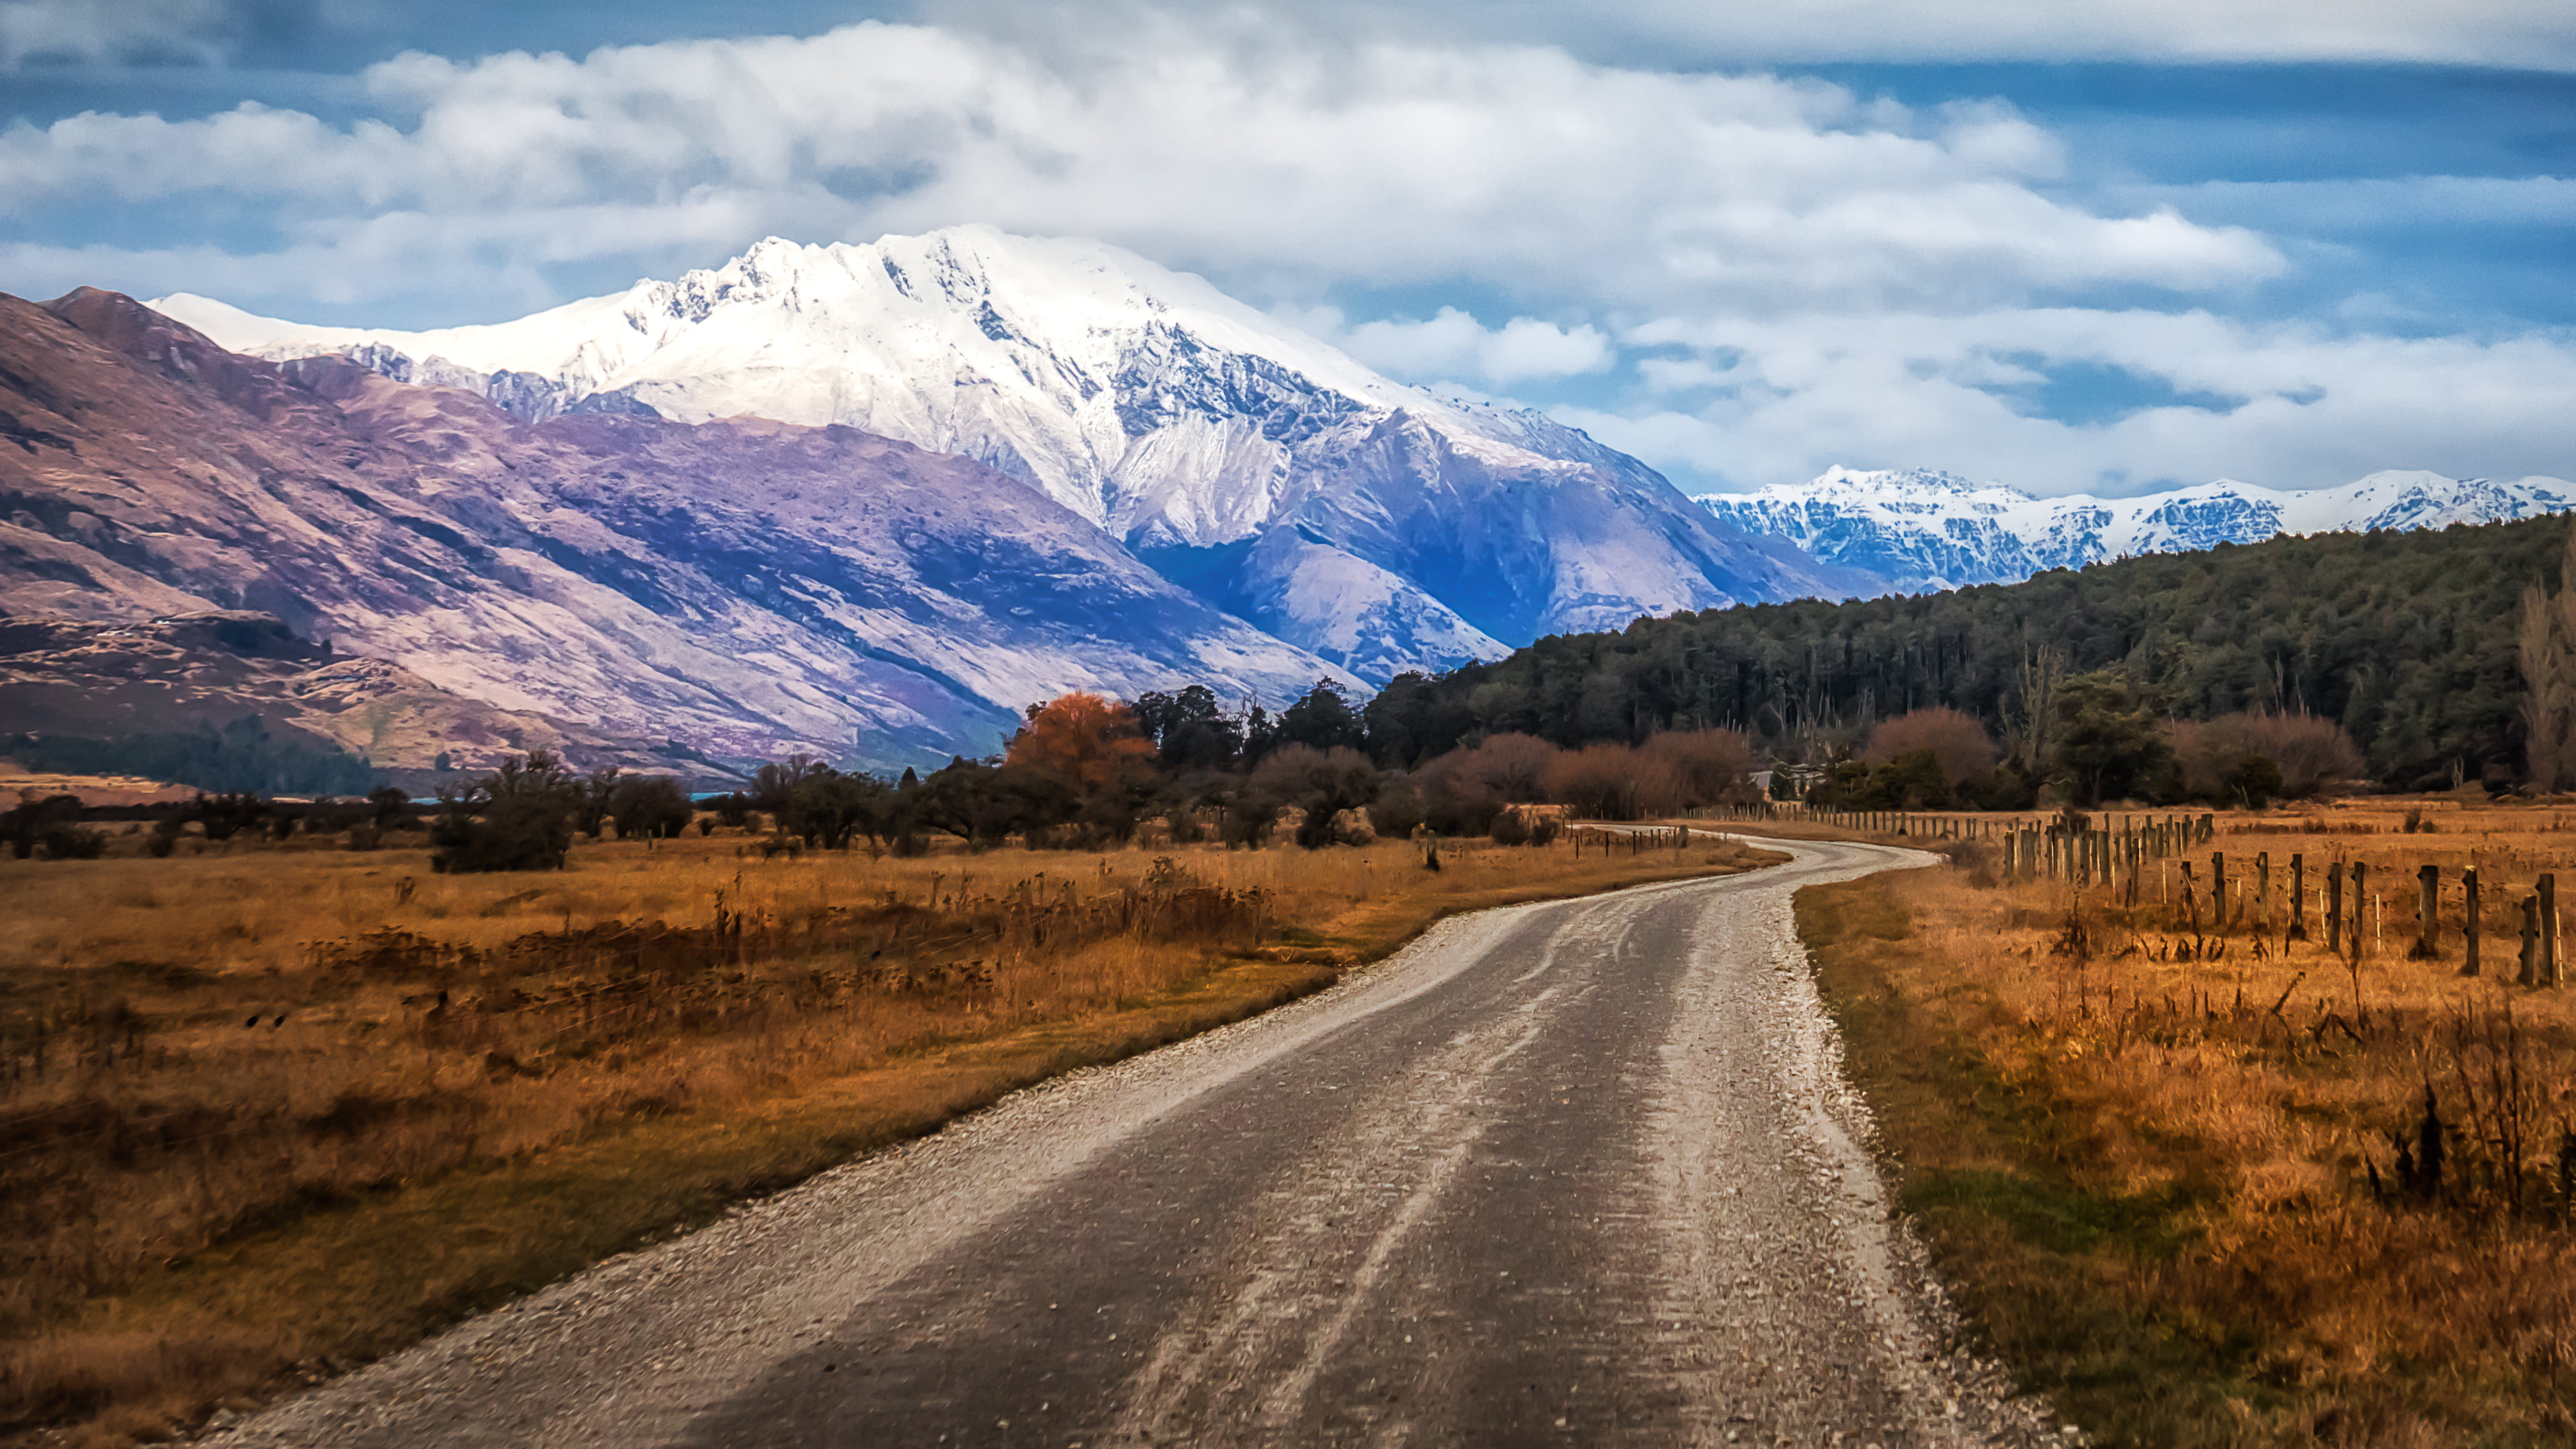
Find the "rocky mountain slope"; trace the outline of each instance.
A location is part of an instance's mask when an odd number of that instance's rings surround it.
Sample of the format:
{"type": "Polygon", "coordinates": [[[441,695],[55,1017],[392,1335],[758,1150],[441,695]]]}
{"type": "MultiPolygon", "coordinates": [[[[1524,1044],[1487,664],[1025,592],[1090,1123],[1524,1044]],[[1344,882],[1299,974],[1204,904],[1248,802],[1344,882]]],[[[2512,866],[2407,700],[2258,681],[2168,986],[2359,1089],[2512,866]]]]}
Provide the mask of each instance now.
{"type": "Polygon", "coordinates": [[[605,765],[682,776],[713,789],[728,786],[736,774],[680,745],[613,736],[530,712],[506,710],[454,693],[381,659],[344,655],[295,635],[272,615],[220,610],[127,622],[42,615],[0,617],[0,752],[10,735],[68,736],[105,741],[236,729],[246,721],[274,744],[346,755],[405,787],[425,791],[446,778],[488,771],[508,755],[546,747],[585,772],[605,765]]]}
{"type": "Polygon", "coordinates": [[[1370,680],[1497,654],[1548,632],[1621,626],[1640,614],[1846,591],[1854,582],[1796,551],[1719,524],[1646,466],[1535,414],[1466,405],[1396,384],[1190,277],[1100,243],[1022,238],[973,225],[865,245],[801,246],[771,238],[724,266],[494,325],[415,333],[310,327],[264,319],[186,294],[153,304],[234,349],[272,359],[339,354],[390,376],[472,388],[529,420],[582,412],[703,420],[752,416],[805,425],[841,424],[981,461],[1119,538],[1211,601],[1370,680]]]}
{"type": "Polygon", "coordinates": [[[1077,686],[1129,693],[1188,680],[1280,701],[1331,669],[1171,585],[1082,518],[991,468],[845,427],[804,427],[750,419],[696,425],[595,411],[528,423],[469,391],[405,385],[337,357],[278,363],[243,358],[128,298],[85,289],[45,306],[0,297],[0,613],[128,622],[212,610],[255,610],[461,696],[603,734],[668,741],[724,758],[765,757],[793,747],[890,766],[993,748],[1025,704],[1077,686]]]}
{"type": "Polygon", "coordinates": [[[2043,497],[1933,471],[1856,471],[1837,468],[1807,484],[1777,486],[1748,494],[1711,494],[1697,500],[1716,517],[1748,531],[1794,544],[1822,561],[1880,576],[1892,592],[1921,593],[1975,584],[2017,582],[2039,572],[2152,553],[2193,551],[2225,543],[2251,543],[2283,534],[2429,528],[2510,520],[2566,511],[2576,499],[2576,484],[2542,476],[2506,483],[2412,471],[2382,471],[2340,488],[2283,492],[2228,480],[2131,498],[2043,497]]]}

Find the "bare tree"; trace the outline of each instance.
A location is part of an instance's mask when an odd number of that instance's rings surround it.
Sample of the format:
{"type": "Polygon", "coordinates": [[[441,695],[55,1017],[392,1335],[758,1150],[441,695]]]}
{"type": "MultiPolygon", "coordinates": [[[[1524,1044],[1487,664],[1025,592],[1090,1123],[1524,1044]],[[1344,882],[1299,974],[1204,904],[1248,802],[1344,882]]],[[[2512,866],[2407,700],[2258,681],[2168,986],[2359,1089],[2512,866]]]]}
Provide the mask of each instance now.
{"type": "Polygon", "coordinates": [[[2542,793],[2554,791],[2576,774],[2576,528],[2571,528],[2561,571],[2561,590],[2553,596],[2536,583],[2524,590],[2517,640],[2519,662],[2526,689],[2522,710],[2526,731],[2526,761],[2531,788],[2542,793]]]}
{"type": "Polygon", "coordinates": [[[2009,757],[2021,765],[2026,774],[2036,774],[2047,765],[2054,748],[2058,688],[2065,675],[2066,661],[2063,651],[2050,647],[2031,648],[2026,635],[2018,673],[2017,696],[2006,714],[2006,749],[2009,757]]]}

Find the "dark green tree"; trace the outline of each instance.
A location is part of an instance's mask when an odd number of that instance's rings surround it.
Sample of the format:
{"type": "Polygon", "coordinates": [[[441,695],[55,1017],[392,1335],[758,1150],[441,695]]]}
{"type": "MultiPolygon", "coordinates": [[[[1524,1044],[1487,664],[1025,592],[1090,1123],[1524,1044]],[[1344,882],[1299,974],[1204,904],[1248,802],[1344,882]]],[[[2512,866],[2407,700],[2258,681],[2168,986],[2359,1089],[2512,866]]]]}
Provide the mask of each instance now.
{"type": "Polygon", "coordinates": [[[880,839],[891,813],[893,793],[883,781],[862,773],[844,773],[824,766],[804,776],[795,786],[779,816],[781,828],[811,844],[840,851],[846,849],[855,835],[864,833],[872,840],[880,839]]]}
{"type": "Polygon", "coordinates": [[[627,775],[616,784],[607,803],[607,810],[621,839],[638,838],[653,840],[676,838],[695,818],[695,809],[679,779],[663,775],[627,775]]]}
{"type": "Polygon", "coordinates": [[[2117,671],[2102,670],[2070,678],[2059,684],[2056,703],[2058,726],[2056,767],[2075,802],[2090,807],[2115,798],[2162,798],[2170,789],[2177,766],[2169,735],[2155,715],[2135,698],[2125,677],[2117,671]]]}
{"type": "Polygon", "coordinates": [[[1320,751],[1339,749],[1358,750],[1367,743],[1366,730],[1360,715],[1351,705],[1345,688],[1329,678],[1320,680],[1281,715],[1278,737],[1282,744],[1302,745],[1320,751]]]}

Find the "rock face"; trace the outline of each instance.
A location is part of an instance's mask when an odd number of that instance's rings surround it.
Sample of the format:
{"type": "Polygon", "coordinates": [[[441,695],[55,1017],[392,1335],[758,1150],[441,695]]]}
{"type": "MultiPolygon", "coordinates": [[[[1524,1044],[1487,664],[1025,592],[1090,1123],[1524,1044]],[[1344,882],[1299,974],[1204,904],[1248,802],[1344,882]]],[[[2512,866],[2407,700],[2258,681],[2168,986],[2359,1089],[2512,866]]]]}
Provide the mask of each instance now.
{"type": "Polygon", "coordinates": [[[274,614],[297,633],[397,666],[437,689],[608,736],[649,739],[738,760],[798,748],[890,767],[994,748],[1025,704],[1073,687],[1132,693],[1189,679],[1278,701],[1332,669],[1174,587],[1080,517],[988,467],[852,429],[738,420],[693,425],[602,409],[525,422],[471,391],[406,385],[336,356],[280,363],[244,358],[126,297],[84,289],[45,306],[0,297],[0,613],[125,622],[218,609],[274,614]]]}
{"type": "Polygon", "coordinates": [[[1774,487],[1743,495],[1711,494],[1697,500],[1714,515],[1737,527],[1795,545],[1825,562],[1877,575],[1895,592],[1929,592],[1975,584],[2016,582],[2039,572],[2149,553],[2193,551],[2227,543],[2251,543],[2285,533],[2431,528],[2526,518],[2568,510],[2576,485],[2538,476],[2507,483],[2412,471],[2382,471],[2340,488],[2283,492],[2227,480],[2140,497],[2107,499],[2078,495],[2047,498],[1929,470],[1855,472],[1838,468],[1807,484],[1774,487]]]}
{"type": "Polygon", "coordinates": [[[1717,523],[1646,466],[1538,415],[1459,403],[1396,384],[1190,277],[1098,243],[1020,238],[980,226],[855,246],[806,247],[771,238],[724,266],[497,325],[411,333],[295,326],[182,294],[153,304],[237,350],[275,359],[336,353],[390,376],[471,388],[531,420],[587,410],[695,421],[753,416],[812,426],[839,424],[976,459],[1116,536],[1221,606],[1368,679],[1496,655],[1545,633],[1621,626],[1641,614],[1843,591],[1853,582],[1796,552],[1717,523]]]}

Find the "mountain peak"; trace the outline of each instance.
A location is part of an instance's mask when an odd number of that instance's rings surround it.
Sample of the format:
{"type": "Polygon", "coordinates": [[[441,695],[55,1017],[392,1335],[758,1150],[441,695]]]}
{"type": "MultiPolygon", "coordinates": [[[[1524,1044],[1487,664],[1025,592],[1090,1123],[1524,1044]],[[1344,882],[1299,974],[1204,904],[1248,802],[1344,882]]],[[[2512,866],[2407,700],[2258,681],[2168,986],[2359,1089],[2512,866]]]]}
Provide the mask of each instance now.
{"type": "Polygon", "coordinates": [[[1714,521],[1642,463],[1533,412],[1461,406],[1388,379],[1207,283],[1099,241],[1014,235],[987,225],[961,225],[923,234],[814,246],[769,237],[721,265],[499,324],[417,333],[301,328],[210,308],[188,314],[217,335],[252,338],[264,358],[339,353],[403,380],[472,388],[531,421],[576,412],[644,413],[685,424],[748,416],[807,426],[840,425],[983,462],[1197,584],[1203,596],[1367,678],[1490,655],[1543,633],[1836,587],[1793,551],[1762,547],[1714,521]]]}

